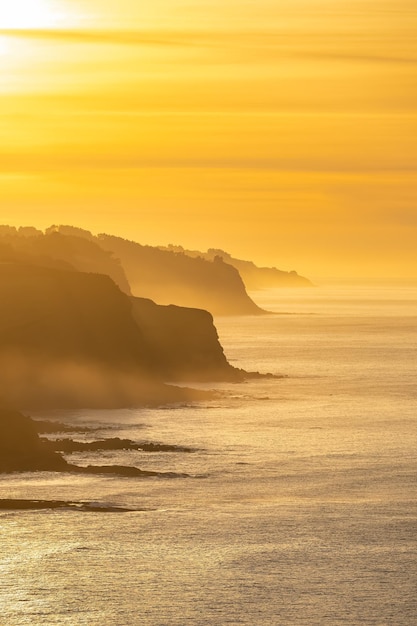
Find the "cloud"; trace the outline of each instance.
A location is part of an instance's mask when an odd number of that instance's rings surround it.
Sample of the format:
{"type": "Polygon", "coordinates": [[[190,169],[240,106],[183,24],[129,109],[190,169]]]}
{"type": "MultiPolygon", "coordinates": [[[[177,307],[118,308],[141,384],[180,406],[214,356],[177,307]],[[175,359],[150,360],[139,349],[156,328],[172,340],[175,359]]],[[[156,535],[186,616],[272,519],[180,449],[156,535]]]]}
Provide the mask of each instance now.
{"type": "Polygon", "coordinates": [[[246,63],[250,60],[272,62],[282,59],[293,59],[346,62],[411,65],[417,64],[417,56],[401,53],[386,55],[387,42],[370,37],[368,41],[350,36],[330,37],[324,34],[320,38],[309,33],[298,32],[291,35],[284,32],[252,31],[205,31],[201,30],[177,31],[64,29],[0,29],[0,36],[73,44],[97,44],[131,46],[164,46],[197,47],[211,49],[210,63],[216,63],[216,55],[212,53],[217,49],[217,60],[221,62],[226,61],[233,64],[246,63]]]}
{"type": "Polygon", "coordinates": [[[149,158],[132,155],[120,155],[100,154],[82,155],[81,150],[79,155],[69,156],[56,154],[36,155],[30,153],[22,154],[0,154],[0,165],[3,175],[13,175],[26,173],[33,174],[98,171],[128,171],[152,169],[243,170],[281,172],[314,173],[347,173],[363,175],[369,173],[401,173],[408,174],[417,172],[417,167],[408,161],[375,162],[371,159],[362,159],[360,163],[356,159],[339,159],[329,162],[328,158],[310,158],[272,157],[268,158],[240,157],[231,156],[227,157],[201,158],[197,156],[186,158],[149,158]]]}
{"type": "Polygon", "coordinates": [[[0,29],[0,36],[46,41],[51,41],[61,43],[88,44],[136,45],[154,45],[163,46],[182,45],[190,45],[191,41],[168,33],[149,33],[142,31],[108,30],[58,29],[0,29]]]}

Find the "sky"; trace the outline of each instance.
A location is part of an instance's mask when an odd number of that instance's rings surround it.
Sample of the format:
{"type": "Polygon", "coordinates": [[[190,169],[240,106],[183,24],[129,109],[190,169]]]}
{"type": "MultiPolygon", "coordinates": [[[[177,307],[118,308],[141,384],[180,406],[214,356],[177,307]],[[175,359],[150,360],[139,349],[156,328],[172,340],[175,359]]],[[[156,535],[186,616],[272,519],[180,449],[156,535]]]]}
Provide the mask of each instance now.
{"type": "Polygon", "coordinates": [[[315,277],[417,278],[417,6],[414,0],[85,0],[16,0],[0,5],[0,224],[45,226],[69,223],[95,232],[108,232],[151,245],[179,244],[192,249],[222,248],[237,257],[315,277]]]}

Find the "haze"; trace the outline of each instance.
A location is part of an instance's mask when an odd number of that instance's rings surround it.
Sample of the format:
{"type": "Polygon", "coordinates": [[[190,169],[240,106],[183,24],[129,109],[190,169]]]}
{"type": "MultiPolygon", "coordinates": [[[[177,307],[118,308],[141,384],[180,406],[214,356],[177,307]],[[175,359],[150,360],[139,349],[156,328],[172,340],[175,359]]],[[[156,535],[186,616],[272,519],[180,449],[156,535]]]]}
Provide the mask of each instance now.
{"type": "Polygon", "coordinates": [[[416,112],[417,14],[412,0],[326,0],[190,1],[155,0],[151,2],[87,0],[70,2],[30,0],[18,3],[21,11],[2,10],[0,29],[0,222],[13,225],[30,224],[42,229],[53,223],[71,223],[95,231],[106,231],[151,245],[180,244],[191,249],[223,248],[236,256],[310,276],[416,277],[416,112]]]}

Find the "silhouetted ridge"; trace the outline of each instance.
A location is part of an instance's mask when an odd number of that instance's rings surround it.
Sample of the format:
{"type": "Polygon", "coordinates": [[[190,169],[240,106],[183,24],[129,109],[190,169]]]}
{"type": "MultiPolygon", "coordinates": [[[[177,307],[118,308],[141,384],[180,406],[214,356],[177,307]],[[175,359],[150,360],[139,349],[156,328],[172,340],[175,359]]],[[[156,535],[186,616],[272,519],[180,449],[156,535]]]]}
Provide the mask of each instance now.
{"type": "Polygon", "coordinates": [[[208,310],[215,315],[248,315],[265,313],[248,295],[243,281],[231,258],[226,259],[226,253],[219,255],[196,253],[173,247],[166,248],[146,246],[114,236],[103,234],[96,237],[88,230],[66,225],[52,225],[44,233],[32,227],[19,227],[0,226],[0,261],[9,261],[109,275],[124,293],[152,299],[160,304],[171,304],[208,310]]]}
{"type": "Polygon", "coordinates": [[[175,246],[171,245],[165,248],[160,248],[166,250],[184,254],[194,258],[201,257],[207,260],[213,260],[220,257],[224,262],[236,268],[242,278],[247,289],[254,290],[266,288],[289,287],[298,287],[313,286],[309,279],[299,275],[296,271],[285,271],[272,267],[258,267],[251,261],[234,258],[227,252],[223,250],[210,248],[205,252],[184,249],[182,246],[175,246]]]}
{"type": "Polygon", "coordinates": [[[149,298],[160,304],[174,304],[194,308],[205,309],[214,315],[248,315],[266,313],[252,301],[246,292],[244,284],[237,270],[218,258],[209,261],[200,257],[193,258],[185,254],[144,245],[101,233],[98,237],[101,246],[119,258],[124,268],[134,295],[149,298]]]}
{"type": "Polygon", "coordinates": [[[46,230],[45,234],[31,227],[16,229],[5,226],[0,226],[0,261],[7,261],[20,262],[64,269],[75,269],[80,271],[108,275],[119,286],[121,290],[130,295],[130,287],[120,262],[109,252],[100,247],[92,234],[85,230],[66,226],[52,226],[46,230]]]}

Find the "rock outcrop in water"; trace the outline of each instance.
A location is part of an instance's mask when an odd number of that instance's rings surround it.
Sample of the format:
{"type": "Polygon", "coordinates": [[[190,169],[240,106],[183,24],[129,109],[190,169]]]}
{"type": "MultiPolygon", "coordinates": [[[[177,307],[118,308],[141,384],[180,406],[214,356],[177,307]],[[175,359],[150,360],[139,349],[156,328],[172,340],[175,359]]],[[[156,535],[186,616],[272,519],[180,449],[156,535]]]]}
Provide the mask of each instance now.
{"type": "Polygon", "coordinates": [[[79,502],[58,500],[39,500],[17,499],[0,499],[0,511],[21,511],[49,509],[52,510],[70,510],[80,512],[97,512],[101,513],[130,512],[150,509],[137,509],[108,505],[104,505],[100,503],[83,501],[79,502]]]}
{"type": "Polygon", "coordinates": [[[149,442],[135,442],[131,440],[115,437],[105,439],[90,441],[92,442],[81,441],[77,441],[67,438],[63,439],[45,440],[46,445],[53,451],[65,453],[82,452],[92,452],[110,450],[130,450],[146,452],[175,452],[188,453],[196,451],[191,448],[183,446],[165,444],[149,442]]]}
{"type": "MultiPolygon", "coordinates": [[[[134,466],[106,465],[82,467],[68,463],[56,450],[66,446],[63,442],[53,442],[40,438],[37,429],[37,423],[29,417],[13,410],[0,408],[0,473],[48,471],[96,474],[110,474],[120,476],[141,478],[150,477],[173,478],[183,478],[189,475],[172,472],[162,472],[142,470],[134,466]]],[[[91,449],[120,449],[120,445],[140,450],[147,449],[140,446],[134,448],[134,442],[112,439],[107,447],[105,442],[96,442],[100,444],[91,448],[86,444],[87,448],[75,442],[73,446],[69,443],[69,451],[91,449]]],[[[161,451],[185,451],[179,448],[161,449],[161,451]]]]}
{"type": "Polygon", "coordinates": [[[0,473],[7,473],[19,471],[64,471],[68,470],[68,465],[61,455],[53,451],[48,444],[39,438],[34,421],[30,418],[16,411],[4,409],[0,409],[0,473]]]}

